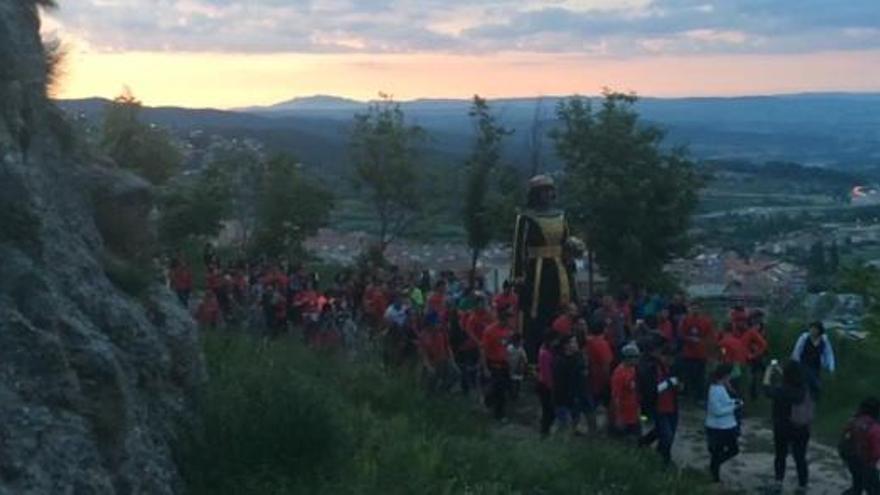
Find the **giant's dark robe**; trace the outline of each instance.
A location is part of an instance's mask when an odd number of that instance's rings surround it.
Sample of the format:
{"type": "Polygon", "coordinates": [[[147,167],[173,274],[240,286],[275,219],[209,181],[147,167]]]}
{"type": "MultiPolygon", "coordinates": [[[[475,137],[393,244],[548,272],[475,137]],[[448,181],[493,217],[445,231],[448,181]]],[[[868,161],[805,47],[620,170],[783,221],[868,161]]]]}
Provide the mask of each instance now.
{"type": "Polygon", "coordinates": [[[555,316],[562,305],[575,301],[573,274],[564,259],[564,248],[569,235],[569,229],[563,212],[559,210],[529,210],[522,211],[518,216],[516,223],[511,275],[512,279],[521,282],[518,286],[520,330],[523,334],[526,350],[531,361],[535,361],[538,349],[555,316]]]}

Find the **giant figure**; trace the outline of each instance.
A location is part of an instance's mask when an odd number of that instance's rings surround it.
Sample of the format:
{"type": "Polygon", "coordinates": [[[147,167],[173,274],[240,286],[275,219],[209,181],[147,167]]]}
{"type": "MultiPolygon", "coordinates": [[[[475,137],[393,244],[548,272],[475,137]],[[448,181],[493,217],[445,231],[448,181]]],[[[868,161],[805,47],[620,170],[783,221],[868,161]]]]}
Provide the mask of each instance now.
{"type": "Polygon", "coordinates": [[[566,255],[566,249],[569,239],[569,231],[564,212],[555,206],[556,190],[554,182],[549,176],[539,175],[530,179],[526,208],[519,213],[516,221],[511,276],[518,288],[519,302],[519,328],[523,334],[526,348],[530,361],[534,362],[545,332],[549,329],[554,317],[562,306],[576,301],[573,268],[566,255]]]}

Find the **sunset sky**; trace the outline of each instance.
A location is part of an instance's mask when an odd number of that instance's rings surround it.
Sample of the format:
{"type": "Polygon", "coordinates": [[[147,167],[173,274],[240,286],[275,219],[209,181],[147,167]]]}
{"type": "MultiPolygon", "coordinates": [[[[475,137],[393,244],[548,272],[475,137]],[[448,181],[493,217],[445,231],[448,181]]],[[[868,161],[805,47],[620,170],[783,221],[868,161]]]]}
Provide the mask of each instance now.
{"type": "Polygon", "coordinates": [[[604,86],[651,96],[727,95],[817,91],[880,91],[880,0],[198,0],[59,0],[60,8],[43,14],[43,36],[58,36],[70,45],[60,97],[114,96],[126,85],[145,103],[227,108],[268,103],[314,94],[331,94],[361,99],[374,98],[380,90],[403,100],[424,97],[467,97],[476,93],[490,97],[597,93],[604,86]]]}

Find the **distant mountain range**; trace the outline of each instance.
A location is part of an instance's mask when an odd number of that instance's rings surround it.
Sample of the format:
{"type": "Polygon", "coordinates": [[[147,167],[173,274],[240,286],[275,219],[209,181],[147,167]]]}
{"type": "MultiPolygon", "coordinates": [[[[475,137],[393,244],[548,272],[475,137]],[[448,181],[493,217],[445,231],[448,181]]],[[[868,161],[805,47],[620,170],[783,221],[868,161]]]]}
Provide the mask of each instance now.
{"type": "MultiPolygon", "coordinates": [[[[762,96],[687,98],[642,98],[636,106],[645,120],[667,129],[666,145],[686,145],[695,157],[751,160],[758,162],[777,160],[793,161],[807,164],[853,168],[880,168],[880,93],[817,93],[762,96]]],[[[145,108],[145,118],[157,124],[183,130],[196,128],[228,135],[250,136],[261,139],[271,147],[296,152],[303,160],[334,166],[345,160],[350,122],[354,114],[364,110],[369,103],[334,96],[316,95],[282,102],[271,106],[242,108],[231,111],[169,107],[145,108]]],[[[441,99],[422,99],[402,102],[402,107],[409,121],[425,128],[431,137],[428,151],[436,160],[460,163],[472,143],[473,125],[468,116],[469,100],[441,99]]],[[[527,155],[529,131],[537,117],[543,131],[555,126],[555,109],[560,97],[496,99],[490,102],[504,125],[517,131],[506,143],[507,159],[515,164],[527,155]]],[[[108,99],[59,100],[62,109],[98,119],[108,99]]],[[[543,153],[550,168],[557,166],[550,140],[545,138],[543,153]]]]}

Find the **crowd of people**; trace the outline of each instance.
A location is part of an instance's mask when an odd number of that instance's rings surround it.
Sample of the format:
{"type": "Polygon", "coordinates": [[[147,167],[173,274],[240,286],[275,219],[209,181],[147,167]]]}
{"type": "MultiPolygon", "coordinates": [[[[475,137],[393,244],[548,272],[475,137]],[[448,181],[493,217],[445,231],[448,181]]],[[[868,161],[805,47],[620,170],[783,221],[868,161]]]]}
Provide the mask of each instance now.
{"type": "MultiPolygon", "coordinates": [[[[654,446],[664,462],[671,465],[680,409],[687,401],[706,411],[705,426],[712,480],[720,482],[722,465],[737,455],[746,405],[767,396],[772,402],[776,481],[782,486],[789,454],[795,461],[799,488],[806,488],[809,481],[807,451],[816,404],[821,398],[822,373],[833,373],[836,365],[831,342],[820,323],[814,323],[798,338],[784,363],[770,358],[763,312],[738,305],[731,308],[720,328],[696,301],[689,301],[680,293],[667,300],[656,294],[643,293],[597,296],[561,308],[549,328],[544,330],[537,356],[528,356],[520,333],[518,289],[508,282],[494,295],[479,276],[471,281],[452,272],[410,271],[368,265],[339,273],[328,283],[294,263],[265,259],[222,264],[210,244],[204,251],[204,292],[196,305],[190,302],[194,289],[193,272],[181,255],[172,260],[168,272],[169,285],[204,329],[238,326],[262,329],[267,340],[297,333],[309,346],[357,351],[368,345],[379,349],[389,367],[420,367],[429,394],[459,392],[477,397],[499,422],[508,422],[511,401],[522,401],[524,384],[533,383],[540,407],[539,429],[541,436],[597,434],[602,418],[610,435],[639,447],[654,446]]],[[[880,458],[880,402],[870,397],[861,404],[841,440],[840,451],[853,477],[850,494],[879,494],[878,465],[880,458]]]]}

